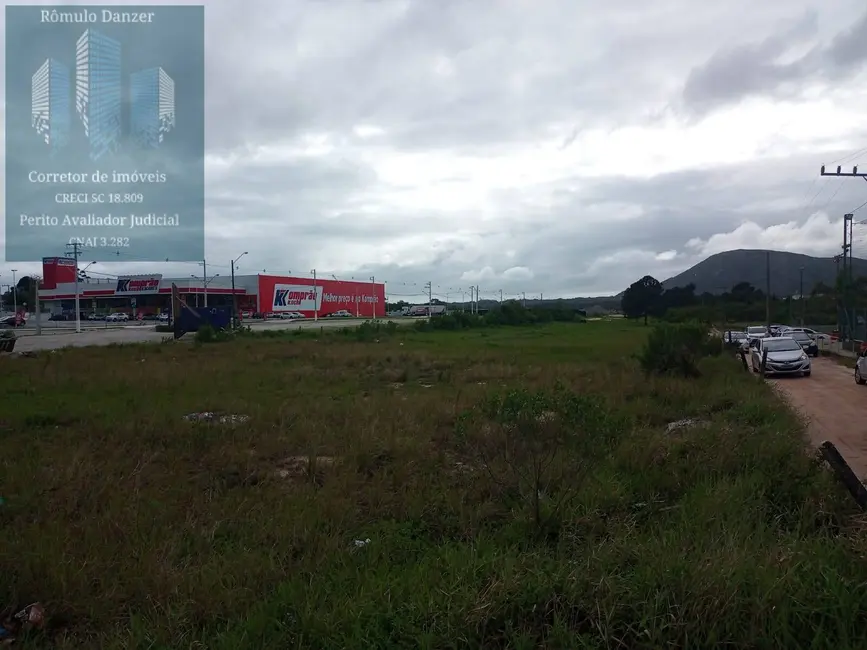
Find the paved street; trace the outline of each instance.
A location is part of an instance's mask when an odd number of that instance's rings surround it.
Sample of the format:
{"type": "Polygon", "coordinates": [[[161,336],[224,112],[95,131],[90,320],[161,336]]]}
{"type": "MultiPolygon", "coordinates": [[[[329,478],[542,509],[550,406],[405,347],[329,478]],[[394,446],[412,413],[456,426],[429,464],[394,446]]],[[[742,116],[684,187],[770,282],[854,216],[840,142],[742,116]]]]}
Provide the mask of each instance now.
{"type": "MultiPolygon", "coordinates": [[[[112,344],[158,342],[171,337],[170,333],[155,332],[153,321],[146,324],[113,324],[107,328],[105,325],[87,328],[83,325],[81,333],[75,333],[75,322],[66,327],[43,329],[42,335],[36,335],[35,328],[25,327],[16,329],[19,339],[15,348],[15,352],[23,352],[71,347],[103,346],[112,344]]],[[[322,319],[318,321],[293,321],[285,320],[251,321],[246,322],[253,330],[277,330],[350,327],[359,325],[364,319],[322,319]]],[[[401,318],[392,320],[403,326],[412,323],[413,319],[401,318]]],[[[185,335],[184,340],[193,338],[194,334],[185,335]]]]}

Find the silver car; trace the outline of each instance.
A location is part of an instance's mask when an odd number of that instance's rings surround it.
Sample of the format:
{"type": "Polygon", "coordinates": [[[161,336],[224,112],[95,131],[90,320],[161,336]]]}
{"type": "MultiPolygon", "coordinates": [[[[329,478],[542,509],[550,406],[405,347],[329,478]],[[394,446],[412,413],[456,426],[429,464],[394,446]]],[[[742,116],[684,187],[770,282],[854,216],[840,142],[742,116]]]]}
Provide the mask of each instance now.
{"type": "Polygon", "coordinates": [[[769,337],[755,340],[751,349],[751,364],[754,372],[760,372],[763,354],[767,350],[767,355],[765,371],[765,376],[776,375],[782,376],[787,375],[797,375],[808,377],[811,373],[811,361],[799,343],[792,338],[784,337],[769,337]]]}
{"type": "Polygon", "coordinates": [[[860,353],[857,359],[854,374],[856,383],[862,385],[867,384],[867,351],[860,353]]]}

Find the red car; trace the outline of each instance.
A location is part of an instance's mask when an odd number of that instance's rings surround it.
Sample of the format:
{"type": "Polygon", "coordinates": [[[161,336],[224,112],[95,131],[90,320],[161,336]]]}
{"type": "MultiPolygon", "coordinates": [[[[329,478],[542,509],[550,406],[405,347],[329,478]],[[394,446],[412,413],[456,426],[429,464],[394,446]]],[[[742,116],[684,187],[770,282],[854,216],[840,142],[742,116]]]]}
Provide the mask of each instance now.
{"type": "Polygon", "coordinates": [[[22,326],[26,324],[26,319],[22,315],[18,314],[19,315],[14,315],[8,316],[0,320],[0,326],[11,327],[18,327],[22,326]]]}

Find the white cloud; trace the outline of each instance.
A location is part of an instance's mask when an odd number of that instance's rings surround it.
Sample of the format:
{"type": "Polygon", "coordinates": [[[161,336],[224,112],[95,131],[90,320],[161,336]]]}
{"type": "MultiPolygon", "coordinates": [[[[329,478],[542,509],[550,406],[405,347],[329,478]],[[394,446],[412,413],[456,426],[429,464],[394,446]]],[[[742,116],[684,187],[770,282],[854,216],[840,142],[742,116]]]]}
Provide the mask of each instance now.
{"type": "Polygon", "coordinates": [[[818,256],[829,256],[838,253],[842,244],[842,219],[832,221],[825,212],[811,215],[803,224],[794,221],[774,225],[764,228],[753,222],[746,221],[730,232],[715,234],[706,240],[694,239],[687,242],[686,246],[700,256],[707,256],[730,250],[745,249],[768,249],[800,253],[818,256]]]}

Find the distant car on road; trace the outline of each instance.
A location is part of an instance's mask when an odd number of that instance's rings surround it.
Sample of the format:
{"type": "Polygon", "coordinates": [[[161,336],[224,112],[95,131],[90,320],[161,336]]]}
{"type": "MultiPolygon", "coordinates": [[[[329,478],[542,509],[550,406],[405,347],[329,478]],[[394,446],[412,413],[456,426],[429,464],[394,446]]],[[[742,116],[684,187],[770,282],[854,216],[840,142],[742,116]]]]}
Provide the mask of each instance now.
{"type": "Polygon", "coordinates": [[[108,315],[105,320],[108,322],[126,322],[129,320],[129,316],[126,313],[119,312],[113,313],[108,315]]]}
{"type": "Polygon", "coordinates": [[[778,375],[797,375],[808,377],[811,373],[811,362],[805,351],[797,341],[788,337],[767,337],[752,340],[756,344],[751,350],[751,365],[754,372],[761,372],[762,356],[767,350],[767,356],[765,370],[765,376],[778,375]]]}
{"type": "Polygon", "coordinates": [[[742,346],[749,338],[746,332],[742,331],[727,331],[723,333],[723,339],[726,344],[738,347],[742,346]]]}
{"type": "Polygon", "coordinates": [[[815,340],[817,341],[822,340],[830,340],[830,335],[805,327],[789,327],[781,331],[781,336],[788,336],[794,332],[801,332],[805,333],[815,340]]]}
{"type": "Polygon", "coordinates": [[[282,312],[277,316],[281,319],[295,320],[304,318],[303,314],[297,312],[282,312]]]}
{"type": "Polygon", "coordinates": [[[26,324],[26,320],[22,317],[17,315],[12,315],[0,319],[0,326],[9,327],[18,327],[22,326],[26,324]]]}
{"type": "Polygon", "coordinates": [[[352,318],[353,314],[346,310],[339,310],[339,311],[332,313],[327,316],[330,318],[352,318]]]}
{"type": "Polygon", "coordinates": [[[818,343],[806,333],[802,331],[793,331],[786,334],[786,337],[791,338],[797,342],[807,354],[809,356],[818,357],[819,353],[818,343]]]}
{"type": "Polygon", "coordinates": [[[765,326],[749,326],[746,330],[747,335],[750,340],[755,339],[760,339],[765,337],[769,335],[768,328],[765,326]]]}

